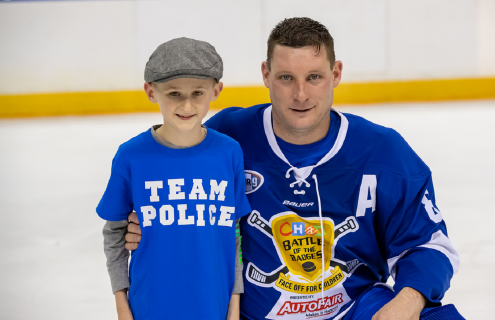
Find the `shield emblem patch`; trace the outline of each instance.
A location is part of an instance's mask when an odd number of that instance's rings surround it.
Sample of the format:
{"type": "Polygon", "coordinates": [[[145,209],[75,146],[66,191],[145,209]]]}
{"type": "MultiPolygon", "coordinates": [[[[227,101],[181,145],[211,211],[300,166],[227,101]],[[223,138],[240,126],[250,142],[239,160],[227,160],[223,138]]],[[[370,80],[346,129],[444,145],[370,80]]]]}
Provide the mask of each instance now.
{"type": "Polygon", "coordinates": [[[273,219],[272,224],[272,229],[274,241],[278,248],[279,253],[285,264],[293,275],[297,275],[311,282],[315,281],[322,273],[322,270],[328,270],[330,266],[331,254],[331,250],[334,240],[334,227],[332,222],[327,220],[323,220],[323,231],[321,231],[320,219],[310,219],[306,220],[295,214],[286,214],[273,219]],[[324,268],[322,268],[322,238],[324,239],[325,257],[325,261],[324,268]]]}

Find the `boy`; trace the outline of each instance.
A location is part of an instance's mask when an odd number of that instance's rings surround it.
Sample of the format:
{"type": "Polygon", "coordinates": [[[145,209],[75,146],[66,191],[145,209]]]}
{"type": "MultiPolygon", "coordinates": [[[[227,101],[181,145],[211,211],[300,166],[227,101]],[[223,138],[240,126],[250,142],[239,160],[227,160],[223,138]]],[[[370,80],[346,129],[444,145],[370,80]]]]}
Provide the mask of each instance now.
{"type": "Polygon", "coordinates": [[[184,38],[169,41],[159,46],[151,56],[146,66],[144,88],[150,101],[159,105],[163,118],[163,125],[156,126],[121,145],[113,160],[111,176],[106,190],[97,208],[98,215],[108,221],[126,221],[129,211],[137,211],[142,231],[141,246],[133,253],[129,268],[130,289],[128,302],[124,291],[116,292],[117,310],[121,319],[225,319],[234,283],[234,273],[236,224],[235,220],[249,213],[251,209],[244,192],[245,183],[242,152],[238,143],[224,135],[200,125],[207,113],[210,102],[215,100],[221,92],[223,84],[219,82],[223,71],[222,61],[212,45],[205,42],[184,38]]]}

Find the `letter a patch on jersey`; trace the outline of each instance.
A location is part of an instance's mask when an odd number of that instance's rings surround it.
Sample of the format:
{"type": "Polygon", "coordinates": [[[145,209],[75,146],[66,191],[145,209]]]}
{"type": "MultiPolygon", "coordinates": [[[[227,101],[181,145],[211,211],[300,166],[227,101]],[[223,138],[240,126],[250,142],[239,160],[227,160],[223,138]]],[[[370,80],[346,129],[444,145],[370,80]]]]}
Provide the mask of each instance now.
{"type": "Polygon", "coordinates": [[[366,209],[371,208],[371,212],[375,212],[376,200],[376,194],[377,180],[375,175],[363,175],[362,181],[359,194],[357,210],[356,211],[356,217],[364,216],[366,212],[366,209]]]}

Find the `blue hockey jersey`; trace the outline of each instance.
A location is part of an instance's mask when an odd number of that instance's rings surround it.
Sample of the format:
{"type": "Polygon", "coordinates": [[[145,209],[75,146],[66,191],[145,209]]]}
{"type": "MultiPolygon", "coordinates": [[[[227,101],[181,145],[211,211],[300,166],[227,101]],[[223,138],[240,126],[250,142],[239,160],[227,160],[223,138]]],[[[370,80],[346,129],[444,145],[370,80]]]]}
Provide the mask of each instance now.
{"type": "Polygon", "coordinates": [[[390,275],[395,279],[394,291],[398,292],[404,287],[412,287],[419,291],[432,303],[439,303],[459,267],[459,258],[448,237],[446,227],[440,211],[436,205],[430,170],[396,131],[375,124],[355,115],[336,113],[340,118],[340,126],[334,145],[316,164],[301,168],[294,167],[285,157],[278,144],[272,128],[271,105],[265,104],[244,109],[238,108],[225,109],[210,119],[206,125],[237,140],[243,149],[245,163],[246,191],[253,210],[251,214],[241,220],[242,245],[244,263],[245,291],[241,301],[241,315],[243,319],[307,319],[315,317],[322,319],[341,319],[361,293],[371,286],[385,283],[390,275]]]}

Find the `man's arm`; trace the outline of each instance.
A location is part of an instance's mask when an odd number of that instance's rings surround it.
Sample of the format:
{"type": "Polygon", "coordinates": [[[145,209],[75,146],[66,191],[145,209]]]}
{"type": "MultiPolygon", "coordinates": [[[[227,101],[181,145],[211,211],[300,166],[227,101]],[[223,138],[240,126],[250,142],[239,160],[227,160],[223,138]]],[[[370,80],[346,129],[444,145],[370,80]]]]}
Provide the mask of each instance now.
{"type": "MultiPolygon", "coordinates": [[[[375,314],[373,320],[394,319],[418,319],[423,307],[438,306],[450,284],[450,279],[456,272],[459,266],[459,258],[448,237],[446,227],[441,214],[435,203],[434,189],[431,178],[431,172],[425,175],[413,178],[396,176],[394,189],[390,193],[395,202],[385,202],[378,205],[377,211],[381,213],[378,228],[377,238],[382,248],[386,250],[388,257],[387,261],[390,275],[394,278],[396,297],[387,304],[375,314]]],[[[383,198],[386,194],[377,194],[383,198]]]]}
{"type": "Polygon", "coordinates": [[[418,320],[421,312],[425,306],[426,302],[426,298],[419,292],[412,288],[406,287],[401,290],[397,296],[384,306],[373,316],[372,320],[418,320]]]}

